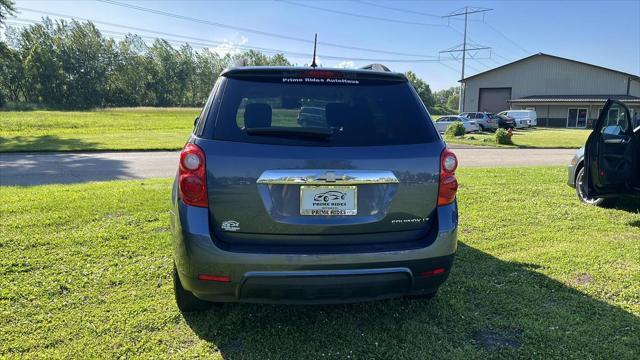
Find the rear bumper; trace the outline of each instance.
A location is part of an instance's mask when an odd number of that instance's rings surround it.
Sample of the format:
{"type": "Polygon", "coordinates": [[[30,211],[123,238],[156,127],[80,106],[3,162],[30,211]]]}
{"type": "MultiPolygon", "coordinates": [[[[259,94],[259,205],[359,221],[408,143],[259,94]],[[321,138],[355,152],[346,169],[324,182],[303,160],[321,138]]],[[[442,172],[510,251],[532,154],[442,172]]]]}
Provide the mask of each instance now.
{"type": "Polygon", "coordinates": [[[407,295],[414,295],[434,292],[446,279],[450,271],[457,246],[457,203],[438,208],[438,231],[435,241],[422,248],[393,251],[323,254],[305,254],[251,253],[226,251],[216,246],[210,234],[208,209],[186,206],[178,200],[172,212],[172,220],[174,256],[180,279],[185,288],[201,299],[220,302],[295,303],[339,303],[372,300],[407,295]],[[198,274],[206,274],[229,277],[229,283],[198,280],[198,274]],[[420,274],[442,268],[444,272],[424,276],[420,274]]]}

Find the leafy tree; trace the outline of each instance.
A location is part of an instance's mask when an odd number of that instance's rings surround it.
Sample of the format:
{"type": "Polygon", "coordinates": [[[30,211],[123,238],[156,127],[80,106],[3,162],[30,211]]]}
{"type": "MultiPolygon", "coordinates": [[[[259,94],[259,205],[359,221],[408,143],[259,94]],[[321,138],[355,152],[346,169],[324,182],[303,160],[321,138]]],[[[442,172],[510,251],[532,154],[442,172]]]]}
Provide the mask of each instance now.
{"type": "Polygon", "coordinates": [[[59,56],[61,61],[64,74],[64,95],[63,104],[83,108],[103,105],[107,89],[107,80],[110,57],[113,52],[113,42],[105,40],[92,23],[81,23],[74,20],[69,24],[59,23],[57,38],[59,56]]]}
{"type": "Polygon", "coordinates": [[[65,78],[60,53],[58,31],[61,25],[55,26],[49,19],[45,19],[42,24],[37,24],[26,28],[20,33],[18,41],[18,51],[23,62],[26,101],[31,103],[64,104],[64,98],[65,78]]]}
{"type": "Polygon", "coordinates": [[[106,105],[119,106],[153,105],[147,90],[151,81],[149,74],[145,71],[147,46],[139,36],[129,34],[112,49],[113,53],[110,57],[110,67],[107,83],[107,90],[106,105]]]}
{"type": "Polygon", "coordinates": [[[8,15],[13,15],[15,12],[15,4],[13,0],[0,0],[0,26],[4,21],[8,15]]]}
{"type": "MultiPolygon", "coordinates": [[[[84,108],[106,106],[199,106],[203,105],[220,73],[227,67],[242,64],[252,66],[291,66],[291,62],[281,53],[270,56],[254,50],[223,56],[209,49],[195,50],[188,44],[178,47],[162,39],[157,39],[149,46],[137,35],[129,34],[119,41],[103,36],[92,22],[64,21],[44,18],[42,23],[19,28],[9,26],[5,34],[6,42],[0,40],[0,98],[15,103],[29,103],[71,108],[84,108]]],[[[434,94],[426,83],[412,72],[408,72],[407,76],[424,102],[434,114],[445,111],[447,102],[451,95],[442,91],[434,94]]],[[[12,1],[0,0],[0,10],[4,16],[14,9],[12,1]]]]}
{"type": "Polygon", "coordinates": [[[427,107],[427,108],[431,109],[432,106],[435,105],[435,99],[430,88],[428,84],[418,77],[416,74],[411,71],[407,71],[405,75],[411,84],[415,89],[419,96],[427,107]]]}
{"type": "Polygon", "coordinates": [[[20,101],[24,96],[24,78],[23,69],[20,56],[16,50],[9,47],[0,41],[0,75],[0,92],[4,94],[5,100],[16,102],[20,101]]]}
{"type": "Polygon", "coordinates": [[[447,107],[455,112],[458,112],[459,110],[459,94],[460,93],[456,92],[448,98],[447,103],[446,102],[447,107]]]}
{"type": "Polygon", "coordinates": [[[449,113],[457,113],[458,107],[458,101],[459,97],[458,94],[459,88],[455,87],[450,87],[450,88],[437,91],[433,94],[436,102],[437,107],[442,110],[442,114],[449,113]]]}

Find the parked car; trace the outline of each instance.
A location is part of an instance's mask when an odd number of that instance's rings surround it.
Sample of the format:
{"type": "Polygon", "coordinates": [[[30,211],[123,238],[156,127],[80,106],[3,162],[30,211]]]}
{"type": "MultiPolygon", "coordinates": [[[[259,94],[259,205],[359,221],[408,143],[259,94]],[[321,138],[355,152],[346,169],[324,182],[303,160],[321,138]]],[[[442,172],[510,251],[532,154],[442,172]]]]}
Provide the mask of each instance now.
{"type": "Polygon", "coordinates": [[[576,189],[577,196],[583,202],[599,206],[610,206],[621,196],[640,194],[640,124],[634,124],[627,106],[617,101],[609,100],[604,107],[584,147],[578,150],[571,162],[568,169],[568,184],[576,189]]]}
{"type": "Polygon", "coordinates": [[[507,116],[498,114],[493,116],[498,122],[498,126],[501,128],[506,129],[512,129],[516,128],[515,121],[516,120],[512,118],[507,116]]]}
{"type": "Polygon", "coordinates": [[[318,107],[304,106],[300,108],[299,114],[297,120],[298,124],[303,127],[326,127],[325,111],[324,107],[318,107]]]}
{"type": "Polygon", "coordinates": [[[493,118],[494,113],[482,112],[466,112],[459,115],[475,121],[476,121],[481,131],[490,131],[498,129],[499,125],[495,118],[493,118]]]}
{"type": "Polygon", "coordinates": [[[506,110],[508,111],[503,111],[498,114],[500,115],[507,116],[515,119],[517,128],[533,127],[537,126],[537,114],[535,110],[506,110]]]}
{"type": "Polygon", "coordinates": [[[457,115],[446,115],[448,116],[443,116],[437,119],[435,122],[436,129],[441,133],[444,133],[448,127],[450,125],[455,122],[461,122],[465,128],[465,133],[476,132],[480,130],[480,129],[476,121],[457,115]]]}
{"type": "Polygon", "coordinates": [[[404,296],[431,298],[449,275],[457,245],[456,158],[441,139],[423,103],[403,74],[377,70],[317,69],[293,67],[247,67],[227,70],[220,75],[187,143],[182,150],[172,193],[171,215],[174,256],[173,274],[175,298],[180,311],[195,311],[208,308],[212,303],[235,302],[270,303],[340,303],[404,296]],[[294,127],[297,115],[290,105],[303,103],[323,104],[326,121],[325,127],[294,127]],[[281,105],[288,98],[286,109],[281,105]]]}

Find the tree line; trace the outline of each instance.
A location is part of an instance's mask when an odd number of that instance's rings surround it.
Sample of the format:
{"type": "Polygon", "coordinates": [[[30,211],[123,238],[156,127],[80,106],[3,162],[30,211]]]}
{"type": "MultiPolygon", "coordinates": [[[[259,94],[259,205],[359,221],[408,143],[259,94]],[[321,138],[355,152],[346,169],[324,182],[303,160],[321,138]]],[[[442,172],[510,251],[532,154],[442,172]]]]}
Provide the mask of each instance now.
{"type": "MultiPolygon", "coordinates": [[[[224,68],[241,63],[250,66],[270,65],[287,66],[293,64],[282,54],[268,56],[252,49],[241,53],[221,55],[209,49],[196,50],[186,43],[178,47],[159,37],[148,45],[139,35],[127,34],[121,41],[103,35],[92,22],[53,20],[46,18],[40,23],[18,28],[9,27],[5,33],[6,41],[0,41],[0,107],[7,104],[17,107],[25,104],[48,107],[78,109],[99,107],[146,106],[200,106],[205,102],[214,82],[224,68]]],[[[456,92],[454,88],[433,93],[428,84],[409,71],[406,75],[432,113],[452,113],[457,107],[456,92]]]]}

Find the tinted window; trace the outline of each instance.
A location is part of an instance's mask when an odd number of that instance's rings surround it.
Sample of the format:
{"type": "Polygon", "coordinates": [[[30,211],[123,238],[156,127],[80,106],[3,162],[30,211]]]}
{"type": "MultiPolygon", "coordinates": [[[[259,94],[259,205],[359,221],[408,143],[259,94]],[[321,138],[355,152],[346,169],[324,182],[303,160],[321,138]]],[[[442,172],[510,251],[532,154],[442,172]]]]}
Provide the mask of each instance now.
{"type": "Polygon", "coordinates": [[[613,104],[610,108],[604,121],[601,131],[603,134],[616,135],[620,135],[628,132],[628,122],[626,118],[626,112],[624,108],[617,104],[613,104]]]}
{"type": "MultiPolygon", "coordinates": [[[[338,84],[283,83],[272,79],[264,80],[249,80],[231,78],[227,81],[212,137],[218,140],[273,144],[331,146],[368,146],[425,143],[439,140],[428,114],[407,82],[378,81],[338,84]],[[313,131],[325,130],[332,134],[324,138],[303,136],[306,129],[313,131]],[[278,130],[278,133],[264,134],[253,129],[278,130]]],[[[213,121],[211,115],[207,122],[213,121]]]]}

